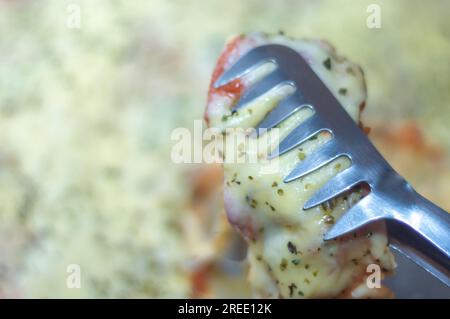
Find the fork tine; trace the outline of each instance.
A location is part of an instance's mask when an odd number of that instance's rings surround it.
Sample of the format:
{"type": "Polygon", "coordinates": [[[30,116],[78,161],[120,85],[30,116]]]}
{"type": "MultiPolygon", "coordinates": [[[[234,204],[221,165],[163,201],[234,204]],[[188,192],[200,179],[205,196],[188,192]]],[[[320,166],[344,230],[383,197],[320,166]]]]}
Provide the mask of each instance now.
{"type": "Polygon", "coordinates": [[[321,131],[328,130],[324,125],[320,118],[314,115],[312,115],[290,132],[280,143],[278,147],[274,152],[270,154],[269,158],[273,158],[281,155],[289,151],[299,145],[303,143],[310,138],[317,134],[321,131]]]}
{"type": "Polygon", "coordinates": [[[232,81],[237,78],[241,77],[246,74],[260,66],[266,63],[272,63],[276,64],[275,59],[262,55],[262,52],[260,48],[252,49],[252,50],[243,56],[239,58],[237,62],[234,64],[219,77],[214,84],[214,88],[218,88],[232,81]]]}
{"type": "Polygon", "coordinates": [[[285,183],[287,183],[304,176],[320,168],[329,163],[340,156],[343,155],[339,149],[333,141],[329,141],[323,146],[317,150],[313,153],[307,156],[305,160],[299,163],[289,174],[284,180],[285,183]]]}
{"type": "Polygon", "coordinates": [[[371,194],[369,194],[352,207],[339,218],[336,223],[324,236],[324,240],[331,240],[341,236],[345,235],[354,231],[358,228],[383,217],[382,213],[377,213],[377,208],[373,209],[374,207],[371,194]]]}
{"type": "Polygon", "coordinates": [[[251,86],[246,90],[242,96],[235,105],[233,109],[236,110],[267,92],[271,89],[275,87],[284,83],[291,83],[285,80],[285,76],[280,70],[276,69],[260,80],[251,86]]]}
{"type": "Polygon", "coordinates": [[[290,95],[281,101],[263,120],[263,121],[258,124],[257,131],[260,129],[270,129],[274,127],[280,123],[294,113],[300,109],[307,106],[305,104],[305,100],[301,94],[297,89],[292,95],[290,95]]]}
{"type": "Polygon", "coordinates": [[[321,188],[305,203],[304,208],[305,210],[319,205],[349,190],[356,185],[362,181],[360,176],[358,175],[357,170],[355,166],[351,166],[330,179],[325,185],[321,188]]]}

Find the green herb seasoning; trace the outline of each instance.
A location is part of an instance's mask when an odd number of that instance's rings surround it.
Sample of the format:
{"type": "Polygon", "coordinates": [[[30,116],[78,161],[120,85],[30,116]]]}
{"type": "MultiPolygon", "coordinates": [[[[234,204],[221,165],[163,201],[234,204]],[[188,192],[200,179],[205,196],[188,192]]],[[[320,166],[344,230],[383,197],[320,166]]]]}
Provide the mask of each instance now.
{"type": "Polygon", "coordinates": [[[298,155],[298,158],[303,161],[304,160],[306,156],[305,153],[300,151],[298,155]]]}
{"type": "Polygon", "coordinates": [[[326,69],[331,70],[332,65],[331,64],[331,60],[332,59],[328,58],[324,61],[323,60],[323,64],[326,69]]]}
{"type": "Polygon", "coordinates": [[[280,268],[282,272],[283,271],[287,268],[287,264],[288,264],[286,259],[284,258],[283,258],[280,264],[280,268]]]}
{"type": "Polygon", "coordinates": [[[292,283],[288,286],[289,290],[289,294],[291,298],[293,295],[294,290],[298,287],[294,284],[296,283],[292,283]]]}
{"type": "Polygon", "coordinates": [[[290,241],[287,243],[287,247],[290,253],[293,254],[297,254],[297,249],[295,245],[290,241]]]}
{"type": "Polygon", "coordinates": [[[345,88],[340,88],[338,91],[338,93],[342,95],[346,95],[347,93],[347,89],[345,88]]]}

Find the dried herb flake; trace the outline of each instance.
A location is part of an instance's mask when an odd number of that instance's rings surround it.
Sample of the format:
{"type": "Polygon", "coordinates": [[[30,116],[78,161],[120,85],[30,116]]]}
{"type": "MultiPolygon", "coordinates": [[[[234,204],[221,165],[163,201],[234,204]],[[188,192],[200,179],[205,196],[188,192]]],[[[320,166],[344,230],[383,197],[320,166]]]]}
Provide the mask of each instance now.
{"type": "Polygon", "coordinates": [[[331,60],[332,59],[328,58],[324,61],[323,60],[323,65],[324,65],[326,69],[331,70],[331,60]]]}

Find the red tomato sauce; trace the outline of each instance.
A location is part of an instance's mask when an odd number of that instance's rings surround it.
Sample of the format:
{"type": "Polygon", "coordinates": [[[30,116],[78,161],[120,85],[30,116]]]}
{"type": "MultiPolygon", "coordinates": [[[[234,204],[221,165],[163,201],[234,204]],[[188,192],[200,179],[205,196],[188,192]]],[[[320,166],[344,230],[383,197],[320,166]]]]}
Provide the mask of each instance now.
{"type": "MultiPolygon", "coordinates": [[[[213,83],[225,72],[225,66],[228,60],[230,55],[234,53],[237,48],[238,44],[245,38],[241,35],[236,37],[228,43],[223,51],[219,57],[215,68],[213,72],[208,93],[208,104],[212,96],[216,94],[222,95],[226,95],[230,97],[234,100],[238,100],[244,90],[244,86],[240,79],[236,79],[227,84],[223,86],[218,88],[214,88],[213,83]]],[[[208,116],[206,112],[204,117],[207,123],[209,122],[208,116]]]]}

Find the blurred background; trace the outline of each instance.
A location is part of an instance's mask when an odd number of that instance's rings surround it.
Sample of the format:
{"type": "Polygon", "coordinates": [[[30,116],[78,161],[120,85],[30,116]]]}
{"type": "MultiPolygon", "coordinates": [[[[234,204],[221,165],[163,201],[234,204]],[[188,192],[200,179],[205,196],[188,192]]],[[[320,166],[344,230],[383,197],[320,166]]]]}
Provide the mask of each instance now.
{"type": "Polygon", "coordinates": [[[193,120],[202,118],[210,76],[217,57],[227,39],[234,35],[251,31],[284,32],[289,36],[326,39],[336,46],[338,52],[361,65],[365,71],[369,96],[363,120],[371,129],[371,138],[395,168],[409,180],[417,190],[444,208],[450,211],[450,19],[450,2],[445,0],[347,1],[265,0],[229,1],[159,0],[108,1],[104,0],[0,0],[0,297],[177,297],[250,296],[245,280],[245,266],[223,258],[235,236],[225,222],[221,201],[220,170],[212,166],[170,164],[170,132],[177,127],[193,128],[193,120]],[[381,9],[381,28],[369,29],[366,24],[369,4],[378,4],[381,9]],[[81,272],[81,288],[70,289],[67,282],[72,264],[79,265],[81,272]],[[71,22],[78,9],[81,17],[79,28],[71,22]]]}

